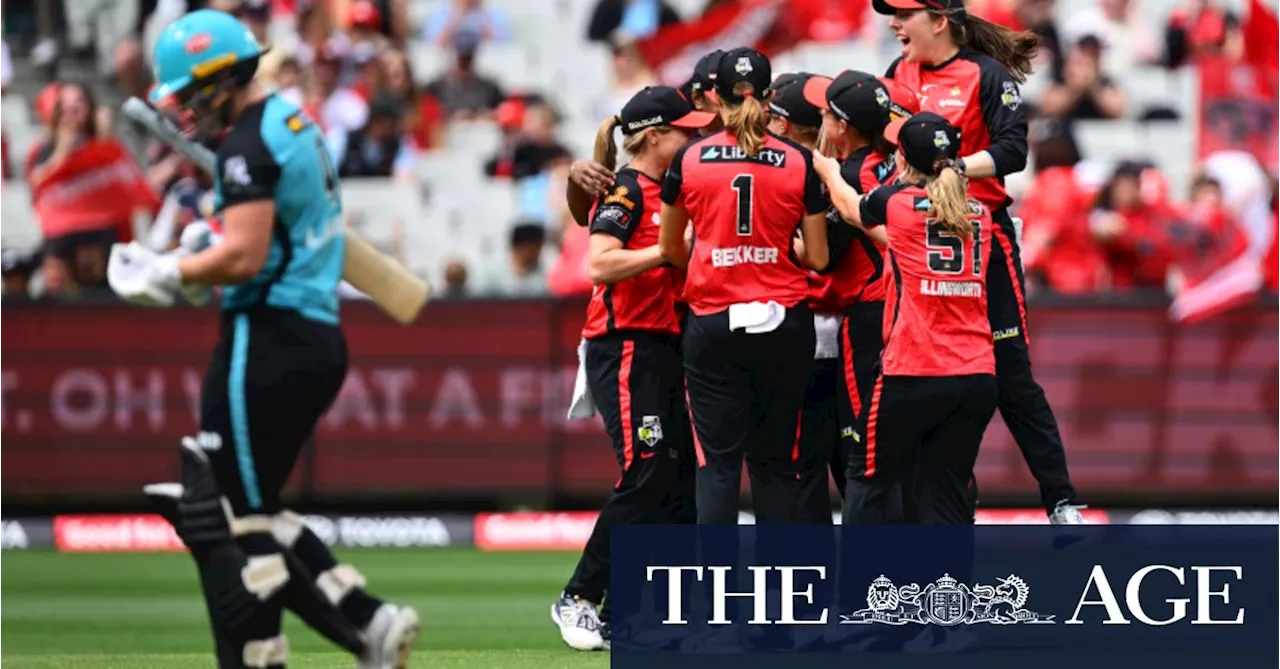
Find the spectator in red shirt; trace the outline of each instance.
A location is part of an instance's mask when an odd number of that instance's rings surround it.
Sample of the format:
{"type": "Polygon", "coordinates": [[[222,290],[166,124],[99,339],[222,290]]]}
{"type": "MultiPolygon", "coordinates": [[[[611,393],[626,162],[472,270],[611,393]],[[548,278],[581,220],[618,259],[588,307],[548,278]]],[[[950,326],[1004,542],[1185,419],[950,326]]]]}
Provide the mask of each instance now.
{"type": "Polygon", "coordinates": [[[1099,291],[1105,276],[1105,263],[1098,245],[1089,229],[1088,220],[1093,198],[1077,182],[1074,167],[1079,160],[1079,152],[1067,126],[1061,122],[1045,120],[1032,125],[1032,153],[1035,157],[1036,174],[1021,203],[1018,212],[1023,221],[1023,261],[1030,280],[1044,288],[1062,294],[1084,294],[1099,291]]]}
{"type": "Polygon", "coordinates": [[[406,131],[415,148],[420,151],[442,147],[445,140],[444,111],[438,100],[432,95],[417,88],[411,64],[403,51],[393,49],[383,53],[381,60],[387,90],[401,99],[405,105],[405,115],[404,120],[406,131]]]}
{"type": "Polygon", "coordinates": [[[1165,226],[1169,219],[1168,212],[1142,198],[1142,180],[1146,171],[1154,168],[1142,163],[1126,162],[1119,165],[1108,183],[1099,194],[1090,219],[1090,228],[1104,252],[1110,272],[1112,289],[1136,289],[1165,290],[1171,257],[1165,226]]]}
{"type": "Polygon", "coordinates": [[[804,390],[812,372],[815,342],[812,313],[807,306],[808,268],[823,269],[827,266],[826,204],[808,149],[768,133],[767,92],[772,82],[770,60],[754,49],[740,48],[723,54],[714,84],[725,129],[686,145],[674,159],[663,183],[660,243],[663,259],[689,270],[684,293],[692,312],[687,321],[684,350],[688,396],[699,447],[698,522],[727,525],[736,522],[743,458],[750,472],[757,523],[790,522],[797,485],[793,457],[804,390]],[[798,221],[804,242],[799,264],[790,257],[798,221]],[[691,249],[684,232],[692,220],[696,239],[691,249]]]}

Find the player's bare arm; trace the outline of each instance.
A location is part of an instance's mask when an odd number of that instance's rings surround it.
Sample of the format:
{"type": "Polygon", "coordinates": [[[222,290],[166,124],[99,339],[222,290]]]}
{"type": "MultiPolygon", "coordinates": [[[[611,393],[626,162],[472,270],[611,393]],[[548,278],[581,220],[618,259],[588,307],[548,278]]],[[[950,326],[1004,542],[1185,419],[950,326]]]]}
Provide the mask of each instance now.
{"type": "Polygon", "coordinates": [[[686,233],[690,218],[688,212],[682,207],[664,204],[661,213],[661,224],[659,236],[659,248],[662,259],[675,266],[681,268],[687,267],[691,248],[686,233]]]}
{"type": "Polygon", "coordinates": [[[664,262],[657,245],[631,250],[625,249],[622,240],[606,234],[592,234],[589,243],[588,274],[593,284],[613,284],[630,278],[661,265],[664,262]]]}
{"type": "Polygon", "coordinates": [[[261,200],[229,207],[223,213],[223,235],[220,243],[179,261],[179,269],[184,283],[196,283],[206,285],[221,285],[241,283],[253,277],[260,271],[268,256],[272,229],[270,222],[275,218],[275,204],[269,200],[261,200]]]}

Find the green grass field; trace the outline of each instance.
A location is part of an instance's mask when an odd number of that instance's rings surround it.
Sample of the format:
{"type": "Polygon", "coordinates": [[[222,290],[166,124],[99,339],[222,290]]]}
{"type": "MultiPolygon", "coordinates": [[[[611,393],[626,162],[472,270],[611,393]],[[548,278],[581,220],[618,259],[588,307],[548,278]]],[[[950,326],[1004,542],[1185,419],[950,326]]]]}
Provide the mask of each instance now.
{"type": "MultiPolygon", "coordinates": [[[[0,584],[4,668],[9,669],[190,669],[214,667],[209,629],[190,557],[182,554],[61,554],[50,552],[5,552],[0,584]]],[[[549,618],[548,608],[570,574],[577,556],[570,553],[482,553],[471,550],[433,549],[425,550],[345,550],[338,558],[353,563],[368,577],[371,592],[416,607],[424,623],[412,666],[435,669],[602,669],[608,666],[608,653],[578,653],[565,648],[549,618]]],[[[290,669],[353,669],[356,663],[286,614],[286,628],[291,648],[290,669]]]]}

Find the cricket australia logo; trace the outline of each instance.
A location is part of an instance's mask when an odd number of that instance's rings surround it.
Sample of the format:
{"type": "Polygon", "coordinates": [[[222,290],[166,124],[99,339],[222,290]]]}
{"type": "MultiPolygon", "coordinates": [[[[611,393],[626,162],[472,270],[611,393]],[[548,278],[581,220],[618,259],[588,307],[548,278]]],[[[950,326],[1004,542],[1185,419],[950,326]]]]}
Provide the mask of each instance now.
{"type": "Polygon", "coordinates": [[[1053,616],[1047,616],[1024,609],[1031,588],[1021,579],[1013,574],[1000,580],[996,585],[977,585],[972,588],[945,574],[922,589],[916,582],[898,588],[884,575],[874,580],[867,591],[867,608],[842,616],[841,624],[886,624],[899,626],[909,624],[934,624],[944,626],[979,624],[983,623],[999,625],[1020,624],[1054,624],[1053,616]]]}

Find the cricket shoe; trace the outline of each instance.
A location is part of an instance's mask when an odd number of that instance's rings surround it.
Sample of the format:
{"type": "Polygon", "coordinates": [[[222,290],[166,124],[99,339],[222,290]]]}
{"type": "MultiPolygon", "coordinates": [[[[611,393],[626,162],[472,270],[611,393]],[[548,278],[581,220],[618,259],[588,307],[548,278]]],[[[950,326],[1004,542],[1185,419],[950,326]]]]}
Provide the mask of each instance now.
{"type": "Polygon", "coordinates": [[[366,649],[364,656],[359,659],[358,669],[405,669],[413,651],[421,625],[419,616],[413,608],[406,606],[402,607],[391,604],[383,604],[376,612],[363,633],[366,649]]]}
{"type": "Polygon", "coordinates": [[[606,641],[601,632],[602,623],[599,619],[595,604],[563,593],[550,608],[551,619],[559,628],[563,641],[572,649],[582,651],[606,650],[606,641]]]}
{"type": "Polygon", "coordinates": [[[612,628],[610,623],[606,621],[601,621],[600,628],[600,632],[602,640],[602,649],[606,651],[611,651],[612,628]]]}
{"type": "MultiPolygon", "coordinates": [[[[1080,511],[1086,506],[1073,504],[1064,499],[1058,502],[1048,514],[1050,524],[1057,526],[1087,525],[1087,523],[1080,511]]],[[[1086,539],[1086,531],[1068,527],[1053,528],[1053,544],[1055,548],[1062,549],[1086,539]]]]}

